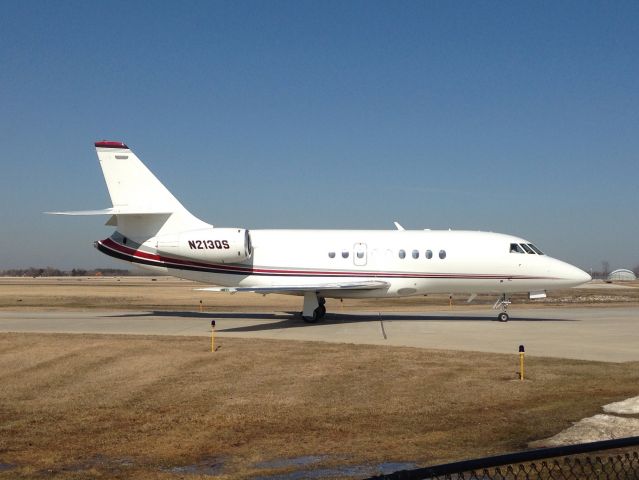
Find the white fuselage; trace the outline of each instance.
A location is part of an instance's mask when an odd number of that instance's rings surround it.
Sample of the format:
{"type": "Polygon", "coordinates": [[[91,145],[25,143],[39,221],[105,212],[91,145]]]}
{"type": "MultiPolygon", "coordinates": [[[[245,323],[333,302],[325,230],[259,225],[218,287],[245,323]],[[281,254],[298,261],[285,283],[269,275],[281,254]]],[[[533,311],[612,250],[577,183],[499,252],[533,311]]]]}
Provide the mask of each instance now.
{"type": "Polygon", "coordinates": [[[384,289],[325,291],[318,289],[325,297],[350,298],[377,297],[396,297],[437,293],[486,293],[507,294],[519,292],[539,292],[578,285],[590,280],[590,276],[576,267],[543,254],[511,252],[511,244],[530,244],[522,238],[496,233],[467,231],[355,230],[251,230],[252,253],[249,259],[235,263],[207,262],[205,251],[195,251],[191,254],[172,255],[165,250],[158,251],[158,239],[152,238],[136,243],[129,238],[126,246],[117,231],[111,238],[98,243],[98,248],[105,253],[174,276],[226,287],[257,287],[300,286],[325,282],[353,282],[365,280],[383,280],[389,284],[384,289]]]}
{"type": "Polygon", "coordinates": [[[277,293],[304,295],[302,317],[309,322],[319,321],[326,313],[325,298],[364,298],[397,297],[438,293],[495,293],[500,295],[498,302],[503,311],[497,318],[506,322],[510,293],[529,292],[534,299],[544,296],[546,290],[575,286],[590,281],[590,276],[576,267],[544,255],[533,245],[521,238],[494,233],[463,231],[407,231],[397,224],[398,230],[386,231],[351,230],[254,230],[214,227],[192,215],[123,142],[103,140],[95,142],[96,151],[113,206],[105,209],[50,213],[69,215],[109,215],[107,224],[118,227],[111,237],[95,243],[96,248],[108,255],[159,272],[218,286],[204,289],[209,291],[277,293]]]}

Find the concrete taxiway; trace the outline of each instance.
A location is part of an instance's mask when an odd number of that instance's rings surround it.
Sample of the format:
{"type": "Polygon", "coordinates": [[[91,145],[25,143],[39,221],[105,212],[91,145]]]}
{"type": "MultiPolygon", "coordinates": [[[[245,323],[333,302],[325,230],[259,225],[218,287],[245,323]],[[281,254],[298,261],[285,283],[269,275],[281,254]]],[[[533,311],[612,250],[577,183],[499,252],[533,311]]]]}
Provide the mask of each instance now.
{"type": "Polygon", "coordinates": [[[369,312],[329,313],[322,322],[310,325],[290,313],[210,313],[163,311],[0,311],[0,332],[73,333],[210,336],[210,321],[216,320],[216,335],[221,336],[370,344],[502,353],[516,353],[520,344],[524,344],[529,355],[615,362],[639,361],[639,306],[606,308],[592,307],[578,308],[512,309],[512,321],[505,323],[495,321],[491,311],[486,309],[458,312],[411,313],[369,312]]]}

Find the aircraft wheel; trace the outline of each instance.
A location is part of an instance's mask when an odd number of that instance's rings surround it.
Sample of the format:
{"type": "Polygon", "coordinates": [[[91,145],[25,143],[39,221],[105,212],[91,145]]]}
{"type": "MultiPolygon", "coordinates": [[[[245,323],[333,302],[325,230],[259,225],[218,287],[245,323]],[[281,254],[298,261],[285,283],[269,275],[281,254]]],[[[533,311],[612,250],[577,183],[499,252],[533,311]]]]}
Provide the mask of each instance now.
{"type": "Polygon", "coordinates": [[[314,311],[313,316],[304,316],[302,317],[305,322],[311,324],[316,323],[319,319],[318,314],[317,316],[317,311],[314,311]]]}
{"type": "Polygon", "coordinates": [[[499,322],[507,322],[509,319],[509,315],[505,312],[503,312],[499,314],[497,318],[499,322]]]}
{"type": "Polygon", "coordinates": [[[322,305],[314,309],[312,317],[310,316],[303,316],[304,321],[307,323],[315,323],[321,319],[324,315],[326,311],[325,307],[322,305]]]}

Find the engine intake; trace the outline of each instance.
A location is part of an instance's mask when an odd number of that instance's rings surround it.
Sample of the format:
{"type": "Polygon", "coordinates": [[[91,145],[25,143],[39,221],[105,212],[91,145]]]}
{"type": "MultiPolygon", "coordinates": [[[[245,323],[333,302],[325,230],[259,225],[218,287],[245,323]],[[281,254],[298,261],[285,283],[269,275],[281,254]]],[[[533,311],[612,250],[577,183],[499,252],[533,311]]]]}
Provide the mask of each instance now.
{"type": "Polygon", "coordinates": [[[167,235],[158,238],[157,245],[158,252],[191,259],[217,263],[235,263],[242,262],[250,258],[252,254],[252,248],[249,230],[234,228],[209,228],[184,232],[176,235],[167,235]]]}

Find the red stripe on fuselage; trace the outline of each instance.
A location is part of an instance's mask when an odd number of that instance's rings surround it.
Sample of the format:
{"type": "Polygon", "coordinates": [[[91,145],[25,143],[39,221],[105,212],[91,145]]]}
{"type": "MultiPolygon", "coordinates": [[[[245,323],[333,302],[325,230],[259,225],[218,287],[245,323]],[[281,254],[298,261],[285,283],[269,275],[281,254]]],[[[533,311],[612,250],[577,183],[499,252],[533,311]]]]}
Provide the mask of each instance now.
{"type": "Polygon", "coordinates": [[[192,267],[225,271],[230,274],[263,275],[294,276],[318,276],[363,277],[412,278],[477,279],[524,279],[528,280],[553,279],[552,277],[541,277],[514,275],[480,274],[399,273],[374,271],[295,270],[279,269],[268,269],[199,262],[168,257],[131,248],[116,242],[111,237],[99,242],[109,248],[123,254],[136,258],[158,262],[161,266],[169,268],[192,267]]]}

